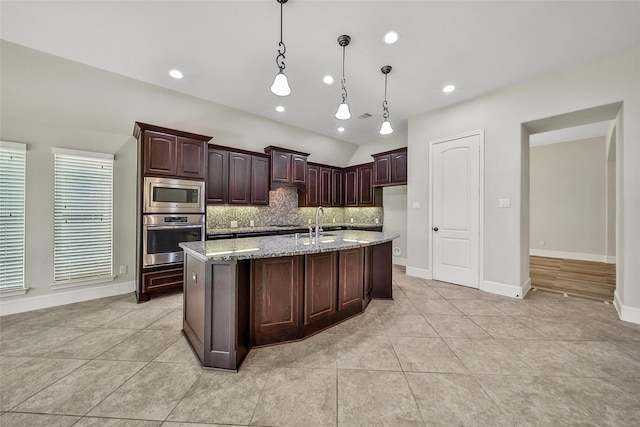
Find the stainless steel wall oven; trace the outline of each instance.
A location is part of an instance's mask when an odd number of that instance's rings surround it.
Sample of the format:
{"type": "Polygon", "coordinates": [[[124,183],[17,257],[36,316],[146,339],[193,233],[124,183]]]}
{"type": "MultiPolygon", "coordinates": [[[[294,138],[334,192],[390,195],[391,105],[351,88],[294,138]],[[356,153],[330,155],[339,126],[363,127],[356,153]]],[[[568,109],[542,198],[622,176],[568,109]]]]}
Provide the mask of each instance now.
{"type": "Polygon", "coordinates": [[[204,240],[205,233],[205,214],[149,214],[143,216],[143,268],[158,266],[183,263],[184,256],[182,249],[177,245],[181,242],[200,241],[204,240]]]}

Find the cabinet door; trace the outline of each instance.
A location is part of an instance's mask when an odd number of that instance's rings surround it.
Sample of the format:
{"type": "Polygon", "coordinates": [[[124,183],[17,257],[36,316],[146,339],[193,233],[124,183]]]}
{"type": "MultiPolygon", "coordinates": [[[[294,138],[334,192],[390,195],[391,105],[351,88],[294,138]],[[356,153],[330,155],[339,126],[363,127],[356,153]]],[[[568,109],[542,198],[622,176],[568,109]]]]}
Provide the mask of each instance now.
{"type": "Polygon", "coordinates": [[[320,170],[319,166],[309,165],[307,168],[307,174],[306,197],[306,206],[314,207],[315,206],[319,206],[320,180],[319,178],[320,170]]]}
{"type": "Polygon", "coordinates": [[[407,180],[407,152],[405,151],[390,154],[391,174],[391,182],[397,184],[406,184],[407,180]]]}
{"type": "Polygon", "coordinates": [[[387,154],[374,158],[374,185],[385,185],[391,183],[391,161],[390,156],[391,155],[387,154]]]}
{"type": "Polygon", "coordinates": [[[291,154],[289,153],[276,151],[274,150],[271,157],[272,164],[271,175],[271,181],[275,182],[284,183],[291,183],[291,154]]]}
{"type": "Polygon", "coordinates": [[[337,269],[337,252],[325,252],[327,253],[310,254],[305,256],[304,308],[303,316],[305,325],[315,321],[319,321],[323,319],[329,318],[335,313],[336,309],[337,269]]]}
{"type": "Polygon", "coordinates": [[[301,155],[297,154],[291,154],[291,184],[306,184],[306,175],[307,163],[306,156],[301,155]]]}
{"type": "Polygon", "coordinates": [[[175,136],[147,130],[144,134],[144,175],[149,174],[175,176],[177,175],[177,137],[175,136]]]}
{"type": "Polygon", "coordinates": [[[229,156],[229,204],[249,204],[251,200],[250,194],[251,186],[251,155],[231,152],[229,156]]]}
{"type": "Polygon", "coordinates": [[[358,168],[350,168],[344,171],[344,183],[345,181],[344,190],[344,206],[358,206],[358,168]]]}
{"type": "Polygon", "coordinates": [[[224,204],[228,203],[228,188],[229,166],[229,152],[224,150],[208,149],[207,175],[206,186],[208,204],[224,204]]]}
{"type": "Polygon", "coordinates": [[[362,166],[358,168],[358,205],[363,206],[374,206],[373,175],[373,165],[370,166],[362,166]]]}
{"type": "Polygon", "coordinates": [[[181,137],[177,137],[177,176],[192,179],[205,179],[205,151],[208,144],[204,141],[181,137]]]}
{"type": "Polygon", "coordinates": [[[252,282],[253,290],[253,345],[261,345],[298,338],[298,327],[300,323],[301,292],[300,286],[303,279],[303,256],[285,257],[257,259],[253,261],[253,278],[252,282]]]}
{"type": "Polygon", "coordinates": [[[251,181],[251,205],[269,205],[269,158],[261,156],[252,156],[251,181]]]}
{"type": "Polygon", "coordinates": [[[339,265],[338,300],[338,310],[344,310],[353,307],[358,307],[358,309],[362,307],[363,293],[363,248],[356,248],[340,251],[339,265]]]}
{"type": "Polygon", "coordinates": [[[324,167],[320,167],[320,178],[319,176],[320,183],[319,204],[323,206],[332,206],[332,169],[324,167]]]}
{"type": "Polygon", "coordinates": [[[343,174],[342,170],[336,169],[332,169],[332,206],[343,206],[344,203],[343,198],[344,187],[343,186],[343,174]]]}

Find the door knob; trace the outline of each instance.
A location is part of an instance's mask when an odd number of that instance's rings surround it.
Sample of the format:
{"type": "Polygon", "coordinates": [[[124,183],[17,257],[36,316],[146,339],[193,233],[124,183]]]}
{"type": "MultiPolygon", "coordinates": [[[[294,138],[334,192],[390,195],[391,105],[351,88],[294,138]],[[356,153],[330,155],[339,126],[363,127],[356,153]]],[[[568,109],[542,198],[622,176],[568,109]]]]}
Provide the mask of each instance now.
{"type": "Polygon", "coordinates": [[[437,232],[439,229],[438,227],[433,227],[433,231],[437,232]]]}

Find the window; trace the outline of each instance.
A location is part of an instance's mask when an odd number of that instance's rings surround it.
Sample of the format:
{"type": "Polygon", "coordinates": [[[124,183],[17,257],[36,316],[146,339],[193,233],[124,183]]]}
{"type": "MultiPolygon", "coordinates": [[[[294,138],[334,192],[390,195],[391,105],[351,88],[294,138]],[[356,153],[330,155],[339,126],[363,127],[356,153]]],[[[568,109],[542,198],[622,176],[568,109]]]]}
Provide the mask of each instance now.
{"type": "Polygon", "coordinates": [[[55,161],[54,170],[54,287],[64,287],[64,285],[77,285],[113,279],[112,269],[113,201],[113,155],[64,149],[53,148],[55,161]]]}
{"type": "Polygon", "coordinates": [[[22,144],[0,141],[0,290],[1,294],[24,293],[25,289],[25,193],[26,173],[26,145],[22,144]]]}

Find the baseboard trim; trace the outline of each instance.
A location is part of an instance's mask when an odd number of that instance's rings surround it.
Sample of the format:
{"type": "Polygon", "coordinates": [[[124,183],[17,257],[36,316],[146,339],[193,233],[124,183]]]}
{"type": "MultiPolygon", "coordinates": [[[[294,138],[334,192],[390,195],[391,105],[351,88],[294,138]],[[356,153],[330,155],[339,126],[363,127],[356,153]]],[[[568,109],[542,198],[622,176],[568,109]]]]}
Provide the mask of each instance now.
{"type": "Polygon", "coordinates": [[[530,277],[521,285],[515,285],[485,280],[481,281],[480,285],[479,290],[486,292],[504,296],[519,299],[523,299],[527,292],[529,291],[531,284],[530,277]]]}
{"type": "Polygon", "coordinates": [[[621,320],[637,324],[640,324],[640,308],[634,307],[626,306],[621,302],[619,294],[617,290],[614,293],[614,305],[616,309],[621,320]]]}
{"type": "Polygon", "coordinates": [[[432,273],[430,270],[426,269],[422,269],[414,267],[407,266],[406,269],[406,275],[417,277],[424,279],[431,280],[432,278],[432,273]]]}
{"type": "Polygon", "coordinates": [[[615,257],[609,257],[605,255],[599,254],[578,253],[561,251],[544,250],[536,249],[530,249],[530,255],[535,256],[555,258],[559,258],[577,260],[597,262],[615,263],[615,257]],[[607,261],[612,258],[614,261],[607,261]]]}
{"type": "Polygon", "coordinates": [[[392,262],[395,266],[396,265],[406,266],[407,262],[407,259],[402,257],[394,257],[396,256],[392,257],[392,262]]]}
{"type": "Polygon", "coordinates": [[[4,300],[0,300],[0,315],[6,315],[47,308],[101,298],[124,294],[136,291],[136,286],[135,281],[129,281],[99,286],[93,286],[85,288],[75,288],[72,290],[56,291],[45,294],[29,296],[28,294],[23,296],[4,300]]]}

